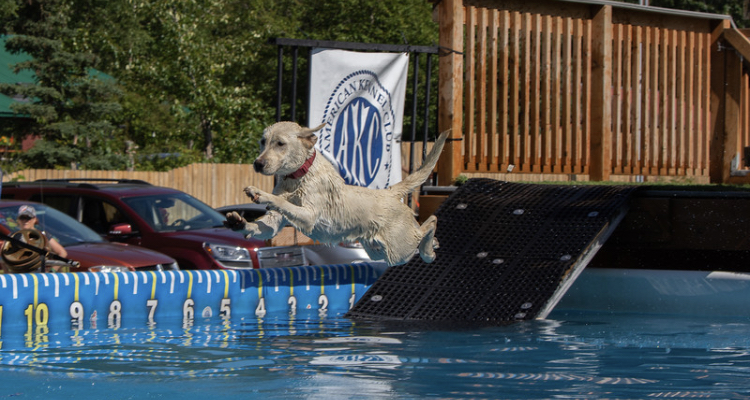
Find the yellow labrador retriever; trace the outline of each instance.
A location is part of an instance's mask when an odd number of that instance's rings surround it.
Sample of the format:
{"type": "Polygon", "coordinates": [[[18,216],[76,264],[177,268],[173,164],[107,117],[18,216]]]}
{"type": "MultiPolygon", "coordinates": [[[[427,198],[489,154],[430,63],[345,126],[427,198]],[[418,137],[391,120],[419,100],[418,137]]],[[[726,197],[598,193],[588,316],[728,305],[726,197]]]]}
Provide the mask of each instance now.
{"type": "Polygon", "coordinates": [[[272,195],[250,185],[243,190],[256,203],[267,204],[268,212],[262,217],[252,222],[247,222],[235,212],[227,213],[225,224],[233,230],[249,230],[248,238],[270,239],[289,223],[314,240],[328,244],[348,243],[359,241],[372,260],[383,260],[392,266],[406,263],[418,250],[422,259],[428,263],[434,261],[437,242],[434,238],[437,220],[433,215],[420,226],[414,217],[413,211],[401,200],[426,180],[434,168],[448,135],[447,131],[440,135],[421,167],[402,181],[386,189],[372,189],[346,184],[333,164],[318,153],[314,146],[317,140],[315,132],[323,127],[305,128],[293,122],[279,122],[265,128],[261,142],[261,153],[254,163],[254,170],[265,175],[276,175],[277,182],[272,195]]]}

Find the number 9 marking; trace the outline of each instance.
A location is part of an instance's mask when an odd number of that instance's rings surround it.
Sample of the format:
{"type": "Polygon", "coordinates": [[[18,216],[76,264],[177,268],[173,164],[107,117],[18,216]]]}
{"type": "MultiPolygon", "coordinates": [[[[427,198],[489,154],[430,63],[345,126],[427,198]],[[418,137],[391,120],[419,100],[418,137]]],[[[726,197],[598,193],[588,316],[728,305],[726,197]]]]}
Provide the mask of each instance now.
{"type": "Polygon", "coordinates": [[[84,309],[82,303],[77,301],[70,304],[69,310],[71,318],[71,322],[76,325],[82,327],[84,319],[84,309]]]}

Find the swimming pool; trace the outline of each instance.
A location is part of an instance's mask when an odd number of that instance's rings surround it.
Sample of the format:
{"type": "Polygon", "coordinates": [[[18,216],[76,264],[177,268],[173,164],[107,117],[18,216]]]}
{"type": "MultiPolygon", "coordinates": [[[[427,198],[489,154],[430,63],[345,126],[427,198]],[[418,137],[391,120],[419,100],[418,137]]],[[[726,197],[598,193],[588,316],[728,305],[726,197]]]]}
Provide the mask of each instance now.
{"type": "Polygon", "coordinates": [[[27,399],[101,399],[302,398],[309,399],[384,398],[407,399],[421,398],[586,399],[617,398],[743,398],[750,395],[750,319],[648,315],[553,312],[547,320],[529,321],[502,327],[434,330],[410,324],[395,325],[347,320],[340,314],[300,313],[292,318],[281,313],[263,318],[203,318],[187,324],[178,319],[151,324],[131,324],[113,328],[3,331],[0,355],[0,396],[27,399]]]}

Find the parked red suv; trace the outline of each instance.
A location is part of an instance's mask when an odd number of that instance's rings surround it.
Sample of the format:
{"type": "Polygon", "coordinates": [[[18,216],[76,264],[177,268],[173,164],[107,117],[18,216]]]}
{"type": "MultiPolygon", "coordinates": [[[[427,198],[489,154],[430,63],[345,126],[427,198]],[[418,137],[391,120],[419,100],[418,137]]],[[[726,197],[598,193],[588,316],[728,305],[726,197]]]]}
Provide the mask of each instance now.
{"type": "Polygon", "coordinates": [[[35,201],[46,204],[66,213],[81,222],[109,240],[134,244],[155,250],[170,256],[178,262],[180,269],[259,268],[257,249],[266,245],[264,241],[255,239],[245,239],[244,234],[223,227],[224,216],[204,203],[184,192],[170,188],[155,186],[140,180],[76,180],[39,180],[32,182],[5,182],[0,193],[2,198],[35,201]]]}

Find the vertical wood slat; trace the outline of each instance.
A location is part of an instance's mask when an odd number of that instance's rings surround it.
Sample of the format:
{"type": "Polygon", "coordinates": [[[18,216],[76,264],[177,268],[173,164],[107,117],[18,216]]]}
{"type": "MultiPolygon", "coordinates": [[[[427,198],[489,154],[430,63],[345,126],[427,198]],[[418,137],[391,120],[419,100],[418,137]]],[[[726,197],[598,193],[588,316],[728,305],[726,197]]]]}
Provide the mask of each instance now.
{"type": "MultiPolygon", "coordinates": [[[[702,115],[703,118],[702,131],[705,132],[705,137],[702,142],[705,150],[704,159],[704,168],[703,175],[710,176],[711,144],[711,100],[712,96],[711,91],[711,79],[703,78],[703,101],[704,103],[702,115]]],[[[712,77],[713,73],[712,68],[710,63],[712,58],[711,50],[712,36],[709,32],[704,34],[703,61],[703,69],[705,72],[703,77],[712,77]]]]}
{"type": "Polygon", "coordinates": [[[520,133],[519,124],[519,115],[520,111],[519,96],[519,89],[520,83],[518,78],[520,69],[519,65],[520,49],[519,37],[520,19],[520,12],[512,12],[510,18],[510,26],[509,49],[510,56],[509,60],[510,78],[510,91],[509,100],[510,104],[509,111],[510,111],[509,120],[510,125],[509,130],[509,155],[510,163],[519,168],[519,172],[523,172],[520,157],[522,149],[519,142],[520,133]]]}
{"type": "MultiPolygon", "coordinates": [[[[742,87],[744,95],[742,98],[743,100],[742,115],[744,119],[742,127],[742,139],[741,150],[750,147],[750,75],[747,71],[743,71],[743,85],[742,87]]],[[[743,150],[741,155],[742,159],[741,165],[744,169],[748,165],[750,165],[750,160],[745,158],[746,154],[743,150]]]]}
{"type": "Polygon", "coordinates": [[[750,90],[748,90],[750,85],[750,79],[747,72],[743,72],[741,80],[741,87],[740,91],[741,95],[740,100],[740,131],[738,148],[740,149],[740,166],[744,167],[748,161],[745,157],[745,152],[742,150],[747,147],[750,139],[749,135],[750,131],[750,107],[750,90]]]}
{"type": "Polygon", "coordinates": [[[531,138],[531,116],[528,110],[532,110],[531,103],[533,101],[530,96],[531,78],[531,57],[532,49],[531,34],[532,30],[531,21],[531,14],[526,13],[522,15],[520,33],[521,51],[523,55],[520,68],[522,79],[522,84],[520,88],[520,101],[522,108],[526,112],[522,112],[523,119],[520,126],[521,130],[520,135],[521,161],[522,171],[532,172],[534,164],[532,159],[531,138]]]}
{"type": "Polygon", "coordinates": [[[660,40],[662,44],[660,50],[660,63],[659,70],[660,74],[659,95],[660,121],[659,121],[661,136],[660,138],[659,175],[668,175],[668,153],[669,149],[668,132],[668,118],[670,114],[668,107],[668,97],[667,84],[669,75],[668,62],[669,49],[668,51],[669,41],[668,30],[663,29],[660,33],[660,40]]]}
{"type": "Polygon", "coordinates": [[[630,25],[624,26],[623,38],[624,36],[623,51],[623,97],[623,131],[619,134],[623,134],[623,166],[624,164],[623,172],[632,174],[634,171],[634,161],[632,151],[633,134],[632,127],[632,54],[632,31],[633,27],[630,25]]]}
{"type": "MultiPolygon", "coordinates": [[[[587,111],[583,120],[583,129],[582,134],[584,138],[582,145],[582,158],[589,161],[593,150],[592,138],[593,124],[593,117],[591,114],[593,99],[592,93],[594,89],[593,83],[594,73],[594,63],[593,59],[594,47],[593,29],[594,25],[592,20],[586,20],[584,26],[584,46],[586,50],[584,52],[584,66],[585,71],[582,90],[584,95],[582,108],[587,111]]],[[[591,167],[591,162],[585,162],[583,173],[590,173],[591,167]]]]}
{"type": "Polygon", "coordinates": [[[620,23],[613,26],[613,59],[612,72],[614,87],[613,100],[612,98],[613,109],[612,113],[613,119],[613,133],[615,136],[613,139],[613,172],[618,173],[624,173],[624,168],[623,161],[627,158],[624,144],[625,136],[623,129],[623,104],[624,100],[623,91],[624,90],[623,83],[622,62],[623,58],[623,27],[620,23]]]}
{"type": "Polygon", "coordinates": [[[632,138],[630,146],[631,156],[633,163],[633,173],[639,175],[643,173],[641,169],[643,166],[643,156],[640,152],[642,138],[641,123],[641,90],[642,86],[640,82],[642,72],[640,68],[643,62],[642,58],[641,45],[643,42],[642,31],[642,27],[638,26],[633,26],[633,40],[631,44],[632,63],[631,70],[632,75],[631,82],[633,87],[631,101],[632,102],[631,109],[632,114],[630,118],[632,121],[631,125],[632,129],[630,135],[632,138]]]}
{"type": "Polygon", "coordinates": [[[676,102],[677,94],[676,90],[677,86],[677,32],[671,29],[668,33],[669,40],[668,51],[668,84],[667,88],[668,92],[667,102],[668,128],[667,133],[668,149],[668,167],[667,174],[676,174],[678,164],[676,139],[677,135],[676,120],[677,105],[676,102]]]}
{"type": "Polygon", "coordinates": [[[695,117],[694,121],[695,137],[695,151],[696,167],[695,175],[704,175],[708,172],[705,163],[704,155],[706,151],[702,137],[707,136],[708,130],[703,129],[704,114],[705,102],[704,104],[705,88],[703,82],[708,80],[703,78],[705,71],[705,63],[706,55],[704,54],[705,34],[696,34],[695,64],[696,68],[693,84],[696,90],[695,97],[695,117]]]}
{"type": "Polygon", "coordinates": [[[498,32],[500,28],[500,18],[497,10],[489,10],[489,35],[490,45],[488,55],[490,59],[489,74],[488,78],[489,82],[489,99],[488,138],[487,144],[488,150],[487,170],[490,172],[499,172],[498,166],[502,157],[500,153],[500,145],[498,125],[504,116],[498,113],[498,93],[499,91],[498,78],[500,76],[498,68],[499,63],[498,58],[500,47],[498,32]]]}
{"type": "Polygon", "coordinates": [[[685,143],[687,139],[685,136],[685,50],[685,31],[678,31],[677,40],[677,104],[677,111],[675,114],[677,121],[677,175],[683,175],[685,171],[685,158],[686,148],[685,143]]]}
{"type": "Polygon", "coordinates": [[[561,123],[561,79],[562,75],[561,66],[561,49],[562,45],[561,40],[561,17],[553,17],[552,24],[553,28],[552,33],[552,86],[551,101],[552,115],[551,119],[552,141],[552,173],[560,173],[560,162],[562,154],[562,141],[560,129],[561,123]]]}
{"type": "Polygon", "coordinates": [[[572,132],[571,110],[572,64],[572,22],[569,18],[565,18],[562,29],[562,40],[563,50],[562,48],[563,67],[562,74],[563,78],[561,87],[562,107],[562,135],[563,139],[562,148],[562,172],[569,174],[573,172],[571,167],[572,153],[572,132]]]}
{"type": "Polygon", "coordinates": [[[651,169],[652,162],[650,149],[651,149],[650,135],[651,129],[649,96],[651,85],[651,51],[650,53],[652,35],[651,34],[651,27],[642,27],[641,42],[641,51],[642,56],[641,69],[640,110],[639,114],[641,119],[640,127],[641,131],[640,138],[641,142],[640,146],[641,164],[640,174],[646,175],[651,169]]]}
{"type": "Polygon", "coordinates": [[[510,135],[508,122],[510,110],[508,100],[510,92],[509,87],[509,83],[511,79],[509,65],[509,37],[510,15],[507,10],[501,10],[499,14],[499,25],[500,29],[499,42],[500,59],[499,66],[499,80],[501,85],[499,99],[500,104],[499,109],[499,120],[500,126],[498,132],[500,143],[498,147],[502,158],[500,171],[507,171],[509,165],[513,164],[513,160],[511,154],[510,135]]]}
{"type": "Polygon", "coordinates": [[[487,17],[488,13],[486,8],[476,9],[477,27],[477,49],[476,53],[477,63],[476,81],[477,91],[477,101],[476,106],[477,110],[476,123],[475,157],[478,170],[486,170],[486,153],[485,153],[487,142],[487,60],[488,46],[487,39],[488,24],[487,17]]]}
{"type": "Polygon", "coordinates": [[[685,79],[686,90],[685,94],[686,100],[686,130],[685,134],[687,138],[687,147],[686,154],[687,162],[685,166],[687,175],[695,175],[696,171],[695,152],[696,154],[695,144],[694,115],[695,117],[694,86],[695,62],[695,56],[694,52],[695,46],[695,36],[693,32],[688,32],[686,40],[686,53],[685,57],[686,69],[686,81],[685,79]]]}
{"type": "Polygon", "coordinates": [[[532,117],[531,126],[531,148],[533,168],[533,172],[537,173],[541,173],[543,160],[541,133],[542,127],[540,117],[540,106],[542,70],[541,57],[542,53],[541,44],[542,20],[540,14],[534,14],[533,19],[532,28],[533,36],[532,40],[533,44],[533,53],[531,56],[532,67],[531,68],[531,95],[530,109],[529,113],[532,117]]]}
{"type": "Polygon", "coordinates": [[[553,92],[551,88],[552,64],[551,56],[552,48],[552,18],[549,16],[543,16],[543,23],[542,42],[543,40],[542,56],[543,64],[542,68],[541,103],[542,145],[541,149],[542,155],[542,173],[548,173],[552,172],[552,165],[553,143],[552,137],[553,133],[552,125],[551,98],[553,92]]]}
{"type": "Polygon", "coordinates": [[[649,108],[650,112],[649,118],[651,126],[649,138],[650,146],[650,167],[647,173],[651,175],[658,175],[660,164],[660,128],[659,120],[662,109],[659,103],[659,70],[659,58],[660,56],[659,49],[661,45],[660,38],[661,29],[652,27],[651,32],[650,62],[649,66],[651,79],[650,84],[649,108]]]}
{"type": "Polygon", "coordinates": [[[582,84],[583,72],[583,45],[582,41],[583,37],[583,21],[576,19],[573,24],[573,39],[572,56],[574,61],[571,87],[573,95],[572,114],[572,138],[571,173],[583,173],[582,167],[585,161],[582,154],[583,138],[583,133],[581,117],[584,115],[582,101],[582,93],[584,89],[582,84]]]}
{"type": "Polygon", "coordinates": [[[464,98],[467,100],[463,103],[465,108],[464,113],[465,118],[464,125],[464,168],[468,171],[472,172],[476,170],[476,159],[473,152],[474,148],[475,132],[475,103],[476,99],[475,92],[475,72],[476,56],[475,52],[476,42],[476,9],[473,7],[466,7],[466,29],[467,33],[465,53],[465,57],[464,98]]]}

